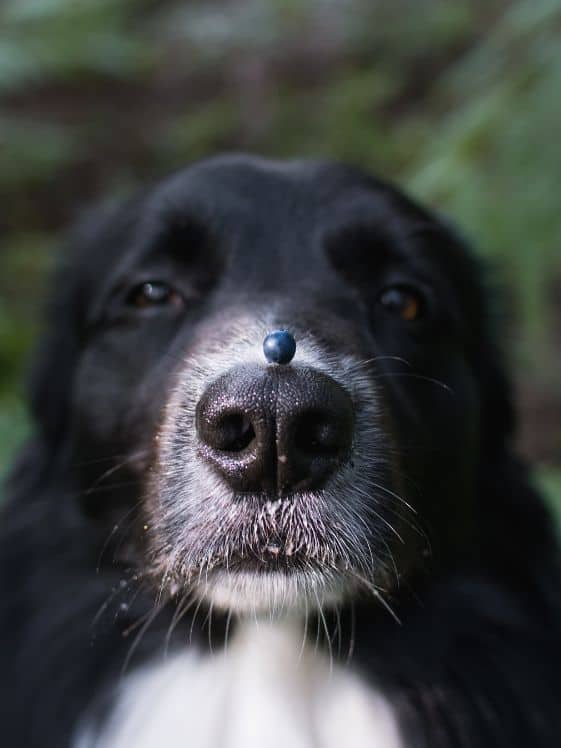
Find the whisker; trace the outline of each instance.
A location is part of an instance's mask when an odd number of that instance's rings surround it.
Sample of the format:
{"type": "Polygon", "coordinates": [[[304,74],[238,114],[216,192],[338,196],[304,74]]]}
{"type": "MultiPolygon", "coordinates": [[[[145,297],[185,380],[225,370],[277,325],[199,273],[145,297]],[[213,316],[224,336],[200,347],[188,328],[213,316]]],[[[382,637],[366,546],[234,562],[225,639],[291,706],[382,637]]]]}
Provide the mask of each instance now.
{"type": "Polygon", "coordinates": [[[335,634],[337,638],[337,659],[339,660],[341,659],[342,639],[341,623],[340,610],[340,606],[336,603],[334,610],[336,621],[336,625],[335,634]]]}
{"type": "Polygon", "coordinates": [[[121,530],[124,532],[129,529],[134,520],[134,516],[129,523],[123,528],[123,524],[130,516],[132,514],[139,509],[143,500],[139,500],[129,509],[113,527],[107,537],[103,544],[98,557],[96,565],[96,573],[99,575],[103,558],[103,557],[115,535],[121,530]]]}
{"type": "Polygon", "coordinates": [[[154,606],[147,619],[143,625],[129,648],[128,652],[121,670],[121,678],[125,675],[127,669],[130,662],[142,639],[152,624],[165,607],[165,604],[154,606]]]}
{"type": "Polygon", "coordinates": [[[373,486],[396,499],[412,512],[412,513],[417,514],[417,510],[402,497],[400,495],[379,483],[372,481],[371,482],[373,486]]]}
{"type": "Polygon", "coordinates": [[[214,602],[212,598],[207,613],[202,625],[203,630],[208,621],[208,642],[210,655],[213,657],[214,653],[212,641],[212,618],[213,612],[214,602]]]}
{"type": "Polygon", "coordinates": [[[306,593],[304,596],[304,604],[305,608],[304,623],[302,641],[300,649],[297,660],[297,664],[299,667],[304,652],[307,640],[309,617],[309,612],[308,597],[306,593]]]}
{"type": "Polygon", "coordinates": [[[194,604],[195,600],[191,590],[187,590],[184,594],[181,601],[177,606],[167,631],[164,646],[164,656],[167,658],[172,635],[174,631],[180,622],[194,604]]]}
{"type": "Polygon", "coordinates": [[[379,361],[389,360],[397,362],[409,367],[413,365],[408,361],[400,356],[390,355],[379,355],[370,358],[361,360],[354,362],[350,367],[351,370],[357,369],[362,367],[366,367],[370,365],[379,361]]]}
{"type": "Polygon", "coordinates": [[[88,497],[91,493],[95,493],[98,485],[114,474],[132,462],[147,456],[148,452],[144,450],[130,455],[105,471],[93,481],[93,483],[81,494],[88,497]]]}
{"type": "Polygon", "coordinates": [[[316,633],[314,649],[314,656],[316,656],[318,652],[319,648],[320,630],[320,619],[319,614],[316,618],[316,633]]]}
{"type": "Polygon", "coordinates": [[[130,583],[125,580],[120,580],[125,583],[125,587],[119,586],[113,587],[107,597],[98,609],[93,618],[90,625],[92,629],[94,629],[102,616],[110,605],[120,593],[121,593],[127,588],[130,583]]]}
{"type": "Polygon", "coordinates": [[[128,462],[133,459],[137,459],[148,456],[148,450],[144,450],[133,455],[122,453],[84,461],[73,463],[73,467],[78,469],[108,462],[113,462],[116,460],[128,462]]]}
{"type": "Polygon", "coordinates": [[[188,640],[190,646],[192,643],[192,637],[193,635],[195,622],[199,611],[203,603],[203,598],[202,594],[199,598],[198,603],[195,609],[191,623],[189,634],[189,638],[188,640]]]}
{"type": "Polygon", "coordinates": [[[314,593],[317,601],[318,606],[319,614],[325,633],[327,642],[329,658],[329,677],[331,678],[333,674],[333,659],[331,638],[323,610],[323,607],[320,600],[318,595],[317,590],[314,589],[314,593]]]}
{"type": "Polygon", "coordinates": [[[356,615],[354,599],[350,601],[350,626],[349,645],[347,655],[345,662],[348,667],[354,654],[356,643],[356,615]]]}
{"type": "Polygon", "coordinates": [[[381,594],[380,590],[373,584],[356,572],[356,569],[351,572],[359,582],[360,581],[382,605],[385,609],[400,626],[402,623],[398,616],[381,594]]]}
{"type": "Polygon", "coordinates": [[[382,372],[373,376],[373,380],[377,380],[383,378],[409,378],[428,382],[440,387],[446,391],[451,395],[455,396],[455,391],[447,384],[437,379],[431,377],[410,372],[382,372]]]}
{"type": "Polygon", "coordinates": [[[232,610],[229,608],[228,612],[225,625],[224,640],[224,651],[226,654],[228,650],[229,640],[230,629],[232,614],[232,610]]]}

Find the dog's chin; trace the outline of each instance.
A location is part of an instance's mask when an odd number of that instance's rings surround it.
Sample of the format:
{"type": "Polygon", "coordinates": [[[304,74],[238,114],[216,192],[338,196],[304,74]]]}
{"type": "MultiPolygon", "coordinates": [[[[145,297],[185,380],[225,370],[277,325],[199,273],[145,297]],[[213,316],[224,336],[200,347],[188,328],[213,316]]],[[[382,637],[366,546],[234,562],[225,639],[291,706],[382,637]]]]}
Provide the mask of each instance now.
{"type": "Polygon", "coordinates": [[[240,615],[266,615],[275,617],[296,614],[306,615],[311,612],[340,605],[349,594],[349,580],[344,578],[343,574],[324,573],[320,570],[308,571],[274,568],[265,570],[248,567],[232,569],[219,568],[210,572],[205,580],[197,585],[197,594],[215,609],[240,615]]]}

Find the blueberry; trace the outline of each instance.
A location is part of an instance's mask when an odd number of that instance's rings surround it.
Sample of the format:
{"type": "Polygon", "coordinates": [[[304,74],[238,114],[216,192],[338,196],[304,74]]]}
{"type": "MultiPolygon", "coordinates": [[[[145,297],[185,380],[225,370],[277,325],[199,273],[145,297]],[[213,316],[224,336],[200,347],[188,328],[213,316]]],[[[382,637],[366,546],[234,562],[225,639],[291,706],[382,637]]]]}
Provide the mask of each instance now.
{"type": "Polygon", "coordinates": [[[294,357],[296,350],[296,342],[293,336],[287,330],[277,330],[268,334],[265,338],[263,344],[263,348],[264,354],[268,362],[279,364],[288,364],[294,357]]]}

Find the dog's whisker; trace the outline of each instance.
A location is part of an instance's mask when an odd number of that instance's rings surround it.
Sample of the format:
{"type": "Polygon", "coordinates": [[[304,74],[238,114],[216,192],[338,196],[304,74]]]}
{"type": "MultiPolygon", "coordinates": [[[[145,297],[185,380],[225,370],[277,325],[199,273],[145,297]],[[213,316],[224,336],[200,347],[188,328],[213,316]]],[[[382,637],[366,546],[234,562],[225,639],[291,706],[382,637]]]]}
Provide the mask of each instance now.
{"type": "Polygon", "coordinates": [[[128,462],[134,462],[149,457],[150,452],[147,448],[146,450],[140,450],[132,454],[128,453],[122,453],[101,457],[95,459],[82,461],[73,463],[72,468],[79,469],[109,462],[114,463],[116,460],[121,462],[121,466],[125,466],[128,462]]]}
{"type": "Polygon", "coordinates": [[[189,632],[189,636],[188,641],[190,646],[192,643],[192,639],[194,631],[195,623],[200,609],[203,604],[203,597],[204,596],[200,595],[195,609],[191,620],[191,624],[189,632]]]}
{"type": "Polygon", "coordinates": [[[94,629],[111,604],[124,590],[130,583],[126,580],[120,580],[125,583],[123,588],[119,585],[111,589],[111,590],[107,597],[97,610],[90,624],[92,629],[94,629]]]}
{"type": "Polygon", "coordinates": [[[323,606],[316,589],[314,589],[314,593],[317,604],[317,607],[319,618],[321,621],[325,634],[328,649],[329,665],[329,677],[331,678],[333,674],[333,660],[332,645],[330,633],[327,624],[323,610],[323,606]]]}
{"type": "Polygon", "coordinates": [[[354,361],[350,366],[351,371],[352,370],[363,368],[371,366],[371,364],[382,361],[393,361],[409,367],[413,366],[410,362],[402,357],[394,355],[378,355],[370,358],[354,361]]]}
{"type": "Polygon", "coordinates": [[[212,620],[214,604],[214,601],[211,600],[207,616],[208,622],[208,641],[209,651],[212,657],[214,653],[213,649],[212,634],[212,620]]]}
{"type": "MultiPolygon", "coordinates": [[[[165,605],[154,605],[153,609],[149,612],[146,619],[129,648],[121,670],[121,678],[125,675],[129,665],[144,636],[158,616],[164,610],[165,605]]],[[[128,632],[132,630],[130,626],[126,631],[128,632]]],[[[122,635],[126,635],[124,631],[122,635]]]]}
{"type": "Polygon", "coordinates": [[[91,486],[84,490],[81,495],[86,497],[97,492],[99,485],[100,484],[120,470],[143,457],[148,453],[144,450],[127,456],[127,457],[108,469],[95,479],[91,486]]]}
{"type": "MultiPolygon", "coordinates": [[[[111,530],[103,544],[97,559],[96,568],[96,573],[100,573],[104,555],[117,534],[121,532],[121,538],[124,542],[126,532],[130,527],[136,518],[133,516],[135,512],[139,511],[142,503],[142,499],[133,504],[129,510],[124,514],[118,522],[114,524],[111,530]]],[[[119,546],[115,548],[115,556],[117,554],[119,546]]]]}
{"type": "Polygon", "coordinates": [[[372,480],[371,479],[372,486],[380,490],[394,498],[402,504],[409,510],[414,514],[417,514],[417,510],[408,502],[402,497],[394,491],[383,485],[372,480]]]}
{"type": "Polygon", "coordinates": [[[398,378],[408,378],[426,382],[432,384],[441,388],[453,396],[456,394],[453,388],[447,384],[435,378],[411,372],[381,372],[373,376],[374,381],[385,378],[397,379],[398,378]]]}
{"type": "Polygon", "coordinates": [[[349,643],[345,663],[347,667],[349,666],[354,654],[356,643],[355,637],[356,635],[356,618],[355,603],[354,599],[351,598],[349,608],[350,620],[349,643]]]}
{"type": "Polygon", "coordinates": [[[164,657],[167,658],[172,636],[175,630],[181,621],[195,603],[195,599],[191,590],[188,589],[183,595],[181,601],[177,606],[167,630],[164,645],[164,657]]]}
{"type": "Polygon", "coordinates": [[[224,639],[223,648],[225,653],[229,652],[228,651],[230,630],[231,626],[231,621],[233,613],[232,609],[230,608],[227,613],[225,625],[224,635],[224,639]]]}
{"type": "Polygon", "coordinates": [[[352,570],[351,574],[373,595],[375,599],[379,601],[386,611],[387,611],[397,624],[401,625],[402,622],[395,612],[382,595],[380,589],[371,582],[358,573],[356,570],[352,570]]]}
{"type": "Polygon", "coordinates": [[[309,618],[309,609],[308,596],[306,592],[303,597],[304,605],[304,619],[303,628],[302,641],[298,655],[297,660],[297,665],[300,665],[305,649],[307,641],[308,634],[309,618]]]}
{"type": "Polygon", "coordinates": [[[138,487],[138,480],[134,479],[126,480],[113,483],[100,483],[94,487],[92,487],[76,494],[77,498],[89,497],[94,495],[96,496],[107,493],[126,488],[138,487]]]}
{"type": "Polygon", "coordinates": [[[341,660],[342,644],[341,618],[340,611],[340,604],[336,604],[334,607],[334,611],[336,622],[336,627],[337,649],[337,659],[341,660]]]}

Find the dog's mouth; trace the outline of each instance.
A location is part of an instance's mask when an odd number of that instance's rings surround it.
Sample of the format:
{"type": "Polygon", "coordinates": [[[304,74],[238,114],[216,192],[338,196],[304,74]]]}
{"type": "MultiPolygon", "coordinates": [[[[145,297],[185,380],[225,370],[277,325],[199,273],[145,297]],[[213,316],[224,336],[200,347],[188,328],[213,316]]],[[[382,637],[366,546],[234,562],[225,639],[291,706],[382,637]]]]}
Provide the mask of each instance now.
{"type": "Polygon", "coordinates": [[[302,611],[341,603],[355,592],[362,580],[384,577],[387,567],[384,559],[377,555],[373,539],[366,536],[364,522],[359,526],[341,512],[341,506],[327,490],[311,493],[296,494],[274,501],[263,501],[263,496],[244,497],[238,501],[216,495],[205,505],[199,503],[199,516],[193,516],[182,524],[180,537],[176,536],[172,555],[161,546],[156,548],[157,576],[165,579],[175,588],[187,589],[217,608],[241,613],[302,611]]]}
{"type": "MultiPolygon", "coordinates": [[[[282,614],[297,611],[306,612],[310,609],[339,604],[348,596],[354,587],[353,579],[354,573],[349,560],[344,558],[331,546],[327,538],[316,537],[313,546],[307,545],[305,541],[298,544],[295,538],[277,533],[275,540],[266,541],[263,545],[256,544],[249,549],[230,550],[227,555],[208,560],[199,568],[195,585],[197,594],[218,609],[253,614],[257,613],[282,614]]],[[[295,535],[301,529],[295,522],[295,535]]]]}
{"type": "Polygon", "coordinates": [[[247,573],[262,574],[278,572],[283,573],[295,573],[299,571],[308,571],[312,569],[323,569],[321,563],[316,559],[311,557],[302,549],[295,552],[284,550],[280,543],[270,543],[260,551],[243,554],[242,552],[234,553],[227,558],[216,559],[208,565],[209,570],[221,569],[233,574],[242,572],[247,573]]]}
{"type": "MultiPolygon", "coordinates": [[[[198,578],[219,572],[234,576],[248,574],[263,578],[276,574],[285,576],[296,575],[335,575],[347,573],[352,569],[349,558],[344,558],[340,552],[329,545],[329,539],[320,537],[314,539],[313,546],[309,546],[306,542],[276,531],[274,540],[257,541],[249,547],[229,547],[225,554],[205,558],[196,571],[198,578]]],[[[296,522],[294,530],[296,537],[301,534],[296,522]]],[[[255,526],[252,532],[257,536],[259,531],[255,526]]]]}
{"type": "Polygon", "coordinates": [[[262,568],[256,569],[244,565],[235,570],[215,569],[197,586],[196,593],[216,609],[241,614],[289,615],[295,613],[304,613],[329,607],[337,607],[346,599],[358,585],[351,577],[347,578],[344,574],[337,575],[332,572],[328,573],[324,570],[284,569],[277,567],[266,570],[262,568]]]}

